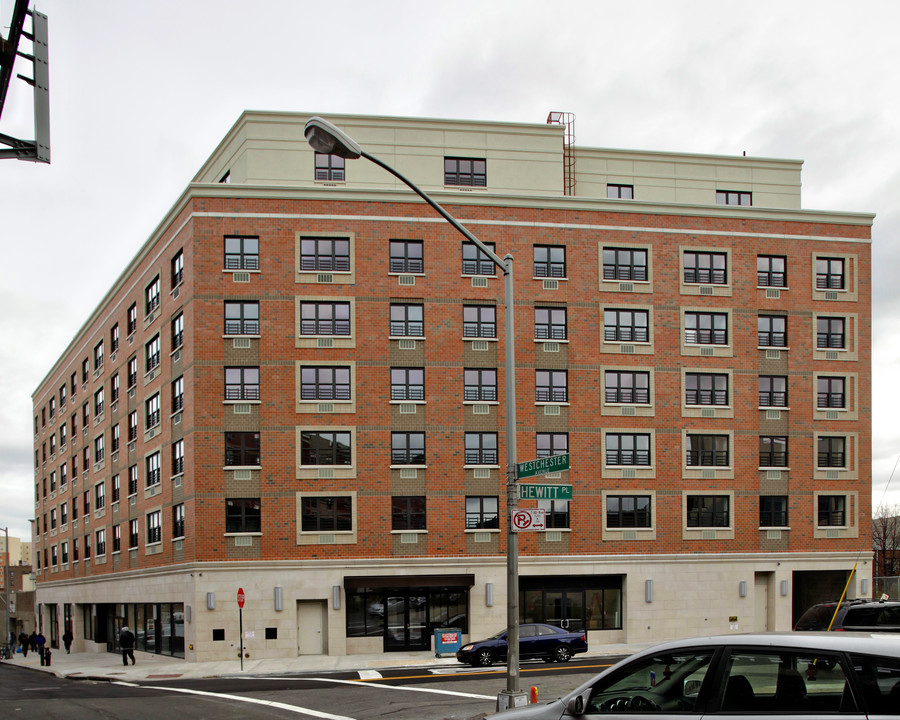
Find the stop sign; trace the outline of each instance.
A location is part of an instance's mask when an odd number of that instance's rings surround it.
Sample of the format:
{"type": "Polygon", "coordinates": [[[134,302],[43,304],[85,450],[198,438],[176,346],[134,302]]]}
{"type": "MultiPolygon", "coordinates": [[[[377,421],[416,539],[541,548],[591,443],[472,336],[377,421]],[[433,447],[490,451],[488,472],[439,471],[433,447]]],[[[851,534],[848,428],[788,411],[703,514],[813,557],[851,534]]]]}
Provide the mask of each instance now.
{"type": "Polygon", "coordinates": [[[239,608],[243,608],[245,600],[245,596],[243,588],[239,588],[237,594],[237,601],[239,608]]]}

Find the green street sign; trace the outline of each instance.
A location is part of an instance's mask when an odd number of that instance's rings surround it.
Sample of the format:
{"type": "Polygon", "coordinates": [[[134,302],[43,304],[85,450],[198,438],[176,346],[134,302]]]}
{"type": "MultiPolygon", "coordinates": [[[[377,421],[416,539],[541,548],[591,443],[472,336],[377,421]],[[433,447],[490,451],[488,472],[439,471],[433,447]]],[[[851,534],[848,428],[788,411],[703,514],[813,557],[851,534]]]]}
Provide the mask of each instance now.
{"type": "Polygon", "coordinates": [[[519,499],[569,500],[573,498],[573,485],[552,484],[518,483],[519,499]]]}
{"type": "Polygon", "coordinates": [[[570,454],[566,453],[528,461],[521,463],[517,463],[517,479],[522,479],[546,474],[552,472],[556,472],[569,469],[570,454]]]}

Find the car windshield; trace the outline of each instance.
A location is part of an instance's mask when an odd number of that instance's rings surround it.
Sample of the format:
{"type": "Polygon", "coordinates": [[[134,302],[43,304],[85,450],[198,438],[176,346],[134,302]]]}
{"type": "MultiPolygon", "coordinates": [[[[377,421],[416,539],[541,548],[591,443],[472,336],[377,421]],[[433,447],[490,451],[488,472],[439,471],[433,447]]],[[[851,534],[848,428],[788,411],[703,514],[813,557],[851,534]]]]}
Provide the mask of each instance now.
{"type": "Polygon", "coordinates": [[[501,639],[505,640],[506,638],[507,630],[504,629],[496,633],[488,638],[488,639],[492,640],[501,639]]]}

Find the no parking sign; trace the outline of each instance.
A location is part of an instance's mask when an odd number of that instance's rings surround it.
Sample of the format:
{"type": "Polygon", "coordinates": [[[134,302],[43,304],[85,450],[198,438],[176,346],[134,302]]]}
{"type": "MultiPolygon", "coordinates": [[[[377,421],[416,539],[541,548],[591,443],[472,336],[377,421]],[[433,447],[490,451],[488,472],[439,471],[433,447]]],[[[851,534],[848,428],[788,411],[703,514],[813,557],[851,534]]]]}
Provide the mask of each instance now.
{"type": "Polygon", "coordinates": [[[544,509],[517,509],[512,516],[512,529],[515,532],[532,531],[541,531],[546,530],[546,513],[544,509]]]}

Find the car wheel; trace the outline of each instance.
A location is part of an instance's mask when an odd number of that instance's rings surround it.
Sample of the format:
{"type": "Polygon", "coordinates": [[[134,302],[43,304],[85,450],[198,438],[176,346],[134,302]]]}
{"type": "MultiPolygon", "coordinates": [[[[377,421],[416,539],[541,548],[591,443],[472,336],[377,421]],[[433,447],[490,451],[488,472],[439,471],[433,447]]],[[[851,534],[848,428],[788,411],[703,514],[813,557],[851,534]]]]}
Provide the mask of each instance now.
{"type": "Polygon", "coordinates": [[[493,653],[490,649],[484,648],[486,649],[479,650],[476,657],[476,665],[485,667],[492,665],[494,661],[494,657],[493,653]]]}
{"type": "Polygon", "coordinates": [[[566,662],[571,659],[572,655],[571,649],[566,645],[560,645],[555,649],[554,654],[554,660],[558,662],[566,662]]]}

